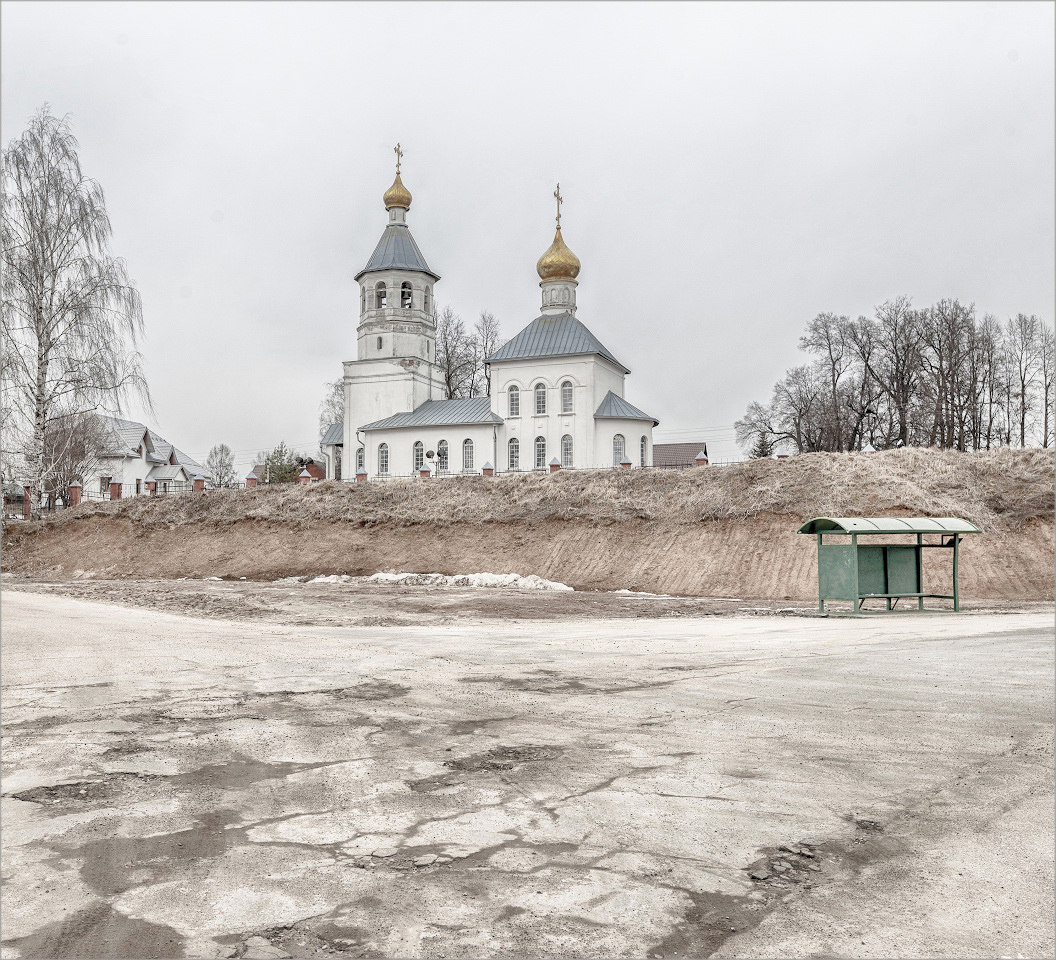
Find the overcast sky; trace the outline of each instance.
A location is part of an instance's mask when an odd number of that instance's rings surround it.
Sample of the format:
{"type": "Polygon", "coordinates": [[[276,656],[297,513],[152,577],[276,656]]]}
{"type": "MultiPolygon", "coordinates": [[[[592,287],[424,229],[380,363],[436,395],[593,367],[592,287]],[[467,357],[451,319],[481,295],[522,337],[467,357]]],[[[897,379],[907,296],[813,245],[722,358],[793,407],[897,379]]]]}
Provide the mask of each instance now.
{"type": "Polygon", "coordinates": [[[707,440],[713,459],[739,457],[731,425],[801,356],[795,346],[804,324],[823,310],[857,316],[902,293],[921,305],[956,296],[1002,318],[1024,311],[1054,322],[1054,4],[1001,2],[880,3],[4,3],[2,9],[2,140],[6,146],[43,102],[72,117],[84,171],[103,185],[114,230],[112,246],[142,291],[146,329],[143,347],[161,435],[200,459],[220,441],[236,449],[240,468],[281,439],[305,451],[317,449],[317,414],[324,387],[356,353],[357,272],[365,264],[386,222],[381,196],[393,179],[393,144],[403,143],[404,180],[414,197],[408,223],[430,266],[443,277],[435,296],[470,322],[487,307],[509,338],[540,313],[535,262],[553,239],[553,184],[562,183],[564,239],[582,261],[577,315],[631,370],[625,396],[661,421],[655,440],[707,440]]]}

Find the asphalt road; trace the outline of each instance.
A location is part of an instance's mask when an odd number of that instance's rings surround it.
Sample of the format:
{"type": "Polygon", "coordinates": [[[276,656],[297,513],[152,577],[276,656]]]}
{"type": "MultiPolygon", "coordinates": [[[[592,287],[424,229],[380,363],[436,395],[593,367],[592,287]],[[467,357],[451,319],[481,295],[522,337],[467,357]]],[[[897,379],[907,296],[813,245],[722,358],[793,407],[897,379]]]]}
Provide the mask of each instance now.
{"type": "Polygon", "coordinates": [[[501,617],[447,626],[345,627],[206,619],[7,589],[3,596],[3,906],[0,938],[3,957],[575,957],[818,956],[1043,957],[1053,956],[1053,624],[1051,612],[845,620],[776,617],[518,620],[501,617]]]}

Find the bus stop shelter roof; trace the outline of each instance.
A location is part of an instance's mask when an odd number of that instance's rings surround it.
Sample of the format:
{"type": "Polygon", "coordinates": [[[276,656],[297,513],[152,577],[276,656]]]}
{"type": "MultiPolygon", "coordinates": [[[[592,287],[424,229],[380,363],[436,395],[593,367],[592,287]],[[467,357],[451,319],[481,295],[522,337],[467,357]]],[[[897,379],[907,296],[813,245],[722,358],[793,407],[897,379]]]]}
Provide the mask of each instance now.
{"type": "Polygon", "coordinates": [[[952,517],[940,518],[906,518],[822,517],[808,520],[797,532],[803,534],[833,533],[880,534],[956,533],[960,534],[981,532],[974,524],[961,518],[952,517]]]}

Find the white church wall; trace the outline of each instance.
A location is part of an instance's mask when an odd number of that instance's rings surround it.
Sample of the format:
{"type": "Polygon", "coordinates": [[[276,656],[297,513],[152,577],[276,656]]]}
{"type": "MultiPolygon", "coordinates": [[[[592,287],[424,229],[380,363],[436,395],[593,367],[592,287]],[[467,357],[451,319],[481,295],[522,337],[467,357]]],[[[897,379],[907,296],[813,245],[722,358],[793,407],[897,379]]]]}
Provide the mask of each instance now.
{"type": "Polygon", "coordinates": [[[596,465],[600,467],[614,467],[614,439],[618,434],[624,437],[624,453],[632,462],[634,468],[640,467],[640,443],[643,436],[647,439],[646,466],[651,466],[653,449],[652,436],[652,421],[604,418],[596,420],[595,442],[593,454],[596,465]]]}
{"type": "Polygon", "coordinates": [[[422,442],[424,463],[436,472],[439,468],[437,456],[430,460],[424,457],[424,453],[431,450],[438,454],[441,441],[447,441],[449,456],[447,473],[455,474],[464,472],[464,442],[469,439],[473,445],[473,464],[467,472],[479,474],[486,461],[501,470],[496,463],[498,432],[493,424],[470,424],[466,425],[414,427],[372,431],[364,437],[366,444],[355,443],[352,449],[350,478],[355,476],[355,451],[358,446],[364,446],[367,473],[372,478],[379,473],[379,447],[383,443],[388,445],[389,476],[407,476],[414,473],[414,442],[422,442]]]}

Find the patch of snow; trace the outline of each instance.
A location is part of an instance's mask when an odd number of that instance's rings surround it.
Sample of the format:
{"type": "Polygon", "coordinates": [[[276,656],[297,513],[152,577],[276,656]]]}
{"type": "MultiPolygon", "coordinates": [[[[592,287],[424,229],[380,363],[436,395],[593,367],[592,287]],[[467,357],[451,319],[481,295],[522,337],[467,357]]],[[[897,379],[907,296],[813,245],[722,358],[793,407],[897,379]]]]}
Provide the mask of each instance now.
{"type": "Polygon", "coordinates": [[[332,584],[341,583],[346,583],[356,578],[344,574],[340,575],[324,575],[318,576],[306,582],[309,583],[328,583],[332,584]]]}
{"type": "Polygon", "coordinates": [[[535,575],[523,576],[511,573],[507,574],[479,573],[449,576],[437,573],[422,574],[418,573],[387,573],[381,572],[366,578],[367,582],[388,583],[403,586],[442,586],[504,588],[531,590],[572,591],[572,587],[562,583],[547,580],[535,575]]]}
{"type": "Polygon", "coordinates": [[[210,577],[206,577],[202,578],[202,580],[209,581],[219,581],[223,578],[212,576],[210,577]]]}

